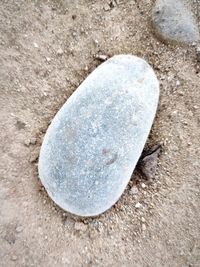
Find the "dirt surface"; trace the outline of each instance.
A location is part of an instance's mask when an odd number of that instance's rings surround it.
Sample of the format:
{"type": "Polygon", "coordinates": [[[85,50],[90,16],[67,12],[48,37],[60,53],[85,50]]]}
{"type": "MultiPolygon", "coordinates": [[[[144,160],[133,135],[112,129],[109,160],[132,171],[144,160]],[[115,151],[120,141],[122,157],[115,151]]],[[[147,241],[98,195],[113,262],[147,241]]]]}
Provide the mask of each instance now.
{"type": "MultiPolygon", "coordinates": [[[[200,87],[200,69],[196,60],[196,46],[186,47],[164,45],[154,36],[150,21],[150,13],[153,1],[149,0],[124,0],[115,2],[109,7],[104,1],[94,0],[55,1],[51,0],[32,1],[2,0],[0,7],[0,139],[1,156],[0,168],[0,266],[97,266],[172,267],[200,267],[200,193],[199,189],[200,135],[200,87]],[[146,147],[160,143],[162,144],[162,152],[159,161],[156,175],[151,182],[146,181],[136,171],[123,195],[116,205],[100,217],[84,219],[69,215],[55,205],[49,198],[39,182],[37,170],[37,159],[43,136],[49,124],[57,111],[78,86],[101,61],[95,59],[96,53],[110,56],[122,53],[130,53],[144,58],[153,66],[160,81],[160,104],[153,128],[146,147]]],[[[193,7],[198,17],[198,1],[193,1],[197,4],[193,7]]]]}

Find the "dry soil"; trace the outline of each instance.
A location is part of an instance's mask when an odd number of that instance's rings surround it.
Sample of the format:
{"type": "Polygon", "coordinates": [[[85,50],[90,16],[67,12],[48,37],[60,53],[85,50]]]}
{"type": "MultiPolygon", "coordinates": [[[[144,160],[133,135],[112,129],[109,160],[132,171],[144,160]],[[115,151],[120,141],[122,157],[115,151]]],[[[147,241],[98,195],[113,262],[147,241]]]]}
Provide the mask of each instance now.
{"type": "MultiPolygon", "coordinates": [[[[155,37],[151,25],[150,16],[153,0],[124,0],[113,2],[111,7],[101,0],[62,0],[58,1],[48,0],[35,1],[9,0],[2,0],[0,6],[0,171],[0,266],[10,267],[15,266],[68,266],[77,267],[81,266],[168,267],[200,267],[200,176],[199,172],[200,152],[199,148],[200,140],[200,69],[196,59],[196,43],[189,47],[176,46],[164,44],[155,37]],[[39,181],[37,170],[37,159],[43,136],[50,122],[62,105],[93,69],[101,63],[94,56],[100,54],[111,56],[123,53],[130,53],[144,58],[153,66],[159,79],[161,92],[159,108],[151,134],[146,147],[160,143],[163,147],[154,179],[150,182],[145,180],[136,171],[123,195],[116,205],[99,217],[83,219],[68,214],[52,203],[39,181]]],[[[199,17],[198,1],[194,1],[193,9],[199,17]]]]}

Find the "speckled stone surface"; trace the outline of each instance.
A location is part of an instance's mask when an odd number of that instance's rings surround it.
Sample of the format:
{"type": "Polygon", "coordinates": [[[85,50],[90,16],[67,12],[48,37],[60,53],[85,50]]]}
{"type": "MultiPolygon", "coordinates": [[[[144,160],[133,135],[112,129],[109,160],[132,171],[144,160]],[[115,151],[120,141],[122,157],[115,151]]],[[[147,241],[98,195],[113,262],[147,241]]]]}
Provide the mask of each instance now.
{"type": "Polygon", "coordinates": [[[137,57],[129,55],[119,55],[113,57],[102,64],[89,75],[62,107],[56,115],[46,133],[41,149],[39,160],[39,176],[49,195],[61,208],[71,213],[82,216],[94,216],[100,214],[110,208],[120,197],[127,185],[145,144],[154,119],[157,107],[159,95],[159,84],[152,68],[143,60],[137,57]]]}
{"type": "Polygon", "coordinates": [[[199,41],[199,32],[197,24],[195,19],[191,11],[184,0],[157,0],[153,8],[152,13],[152,21],[157,35],[164,41],[189,44],[195,42],[199,41]]]}

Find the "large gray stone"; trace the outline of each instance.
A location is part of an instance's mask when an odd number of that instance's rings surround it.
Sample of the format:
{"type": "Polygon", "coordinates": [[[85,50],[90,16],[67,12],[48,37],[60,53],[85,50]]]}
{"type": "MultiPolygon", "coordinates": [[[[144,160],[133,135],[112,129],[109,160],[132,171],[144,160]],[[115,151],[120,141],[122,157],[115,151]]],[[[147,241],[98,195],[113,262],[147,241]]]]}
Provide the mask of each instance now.
{"type": "Polygon", "coordinates": [[[155,28],[156,34],[164,41],[170,41],[178,43],[179,42],[188,44],[199,41],[199,33],[197,24],[193,16],[192,12],[187,8],[185,0],[157,0],[153,8],[152,13],[152,21],[155,28]]]}
{"type": "Polygon", "coordinates": [[[59,111],[53,120],[46,133],[42,146],[39,159],[39,176],[49,195],[57,204],[65,210],[74,214],[82,216],[92,216],[100,214],[110,208],[119,198],[123,192],[130,178],[143,149],[153,122],[157,107],[159,95],[159,84],[152,68],[143,60],[137,57],[129,55],[118,55],[108,60],[91,73],[67,101],[59,111]]]}

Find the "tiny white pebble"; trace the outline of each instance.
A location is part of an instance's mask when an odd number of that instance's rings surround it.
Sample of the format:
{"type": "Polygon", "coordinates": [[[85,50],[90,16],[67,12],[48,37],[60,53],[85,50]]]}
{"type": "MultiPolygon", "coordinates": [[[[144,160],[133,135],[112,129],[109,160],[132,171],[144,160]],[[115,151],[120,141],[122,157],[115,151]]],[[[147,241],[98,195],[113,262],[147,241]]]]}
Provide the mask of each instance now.
{"type": "Polygon", "coordinates": [[[57,51],[58,56],[59,55],[62,55],[64,53],[62,49],[60,47],[57,51]]]}
{"type": "Polygon", "coordinates": [[[142,206],[142,205],[139,201],[137,204],[136,202],[135,208],[141,208],[142,206]]]}
{"type": "Polygon", "coordinates": [[[108,59],[108,56],[106,55],[101,54],[103,55],[99,54],[97,54],[95,57],[95,58],[100,60],[105,61],[108,59]]]}
{"type": "Polygon", "coordinates": [[[23,227],[22,226],[18,226],[16,229],[16,232],[19,233],[23,231],[23,227]]]}
{"type": "Polygon", "coordinates": [[[105,6],[103,7],[105,11],[109,11],[111,9],[109,5],[110,4],[105,4],[105,6]]]}
{"type": "Polygon", "coordinates": [[[138,192],[139,192],[137,187],[135,186],[133,186],[130,191],[131,194],[134,195],[138,194],[138,192]]]}
{"type": "Polygon", "coordinates": [[[16,255],[12,255],[11,259],[12,261],[16,261],[17,260],[17,256],[16,255]]]}
{"type": "Polygon", "coordinates": [[[39,47],[37,43],[35,41],[33,44],[35,48],[38,48],[39,47]]]}
{"type": "Polygon", "coordinates": [[[142,231],[145,231],[146,229],[146,225],[144,224],[142,224],[142,231]]]}

